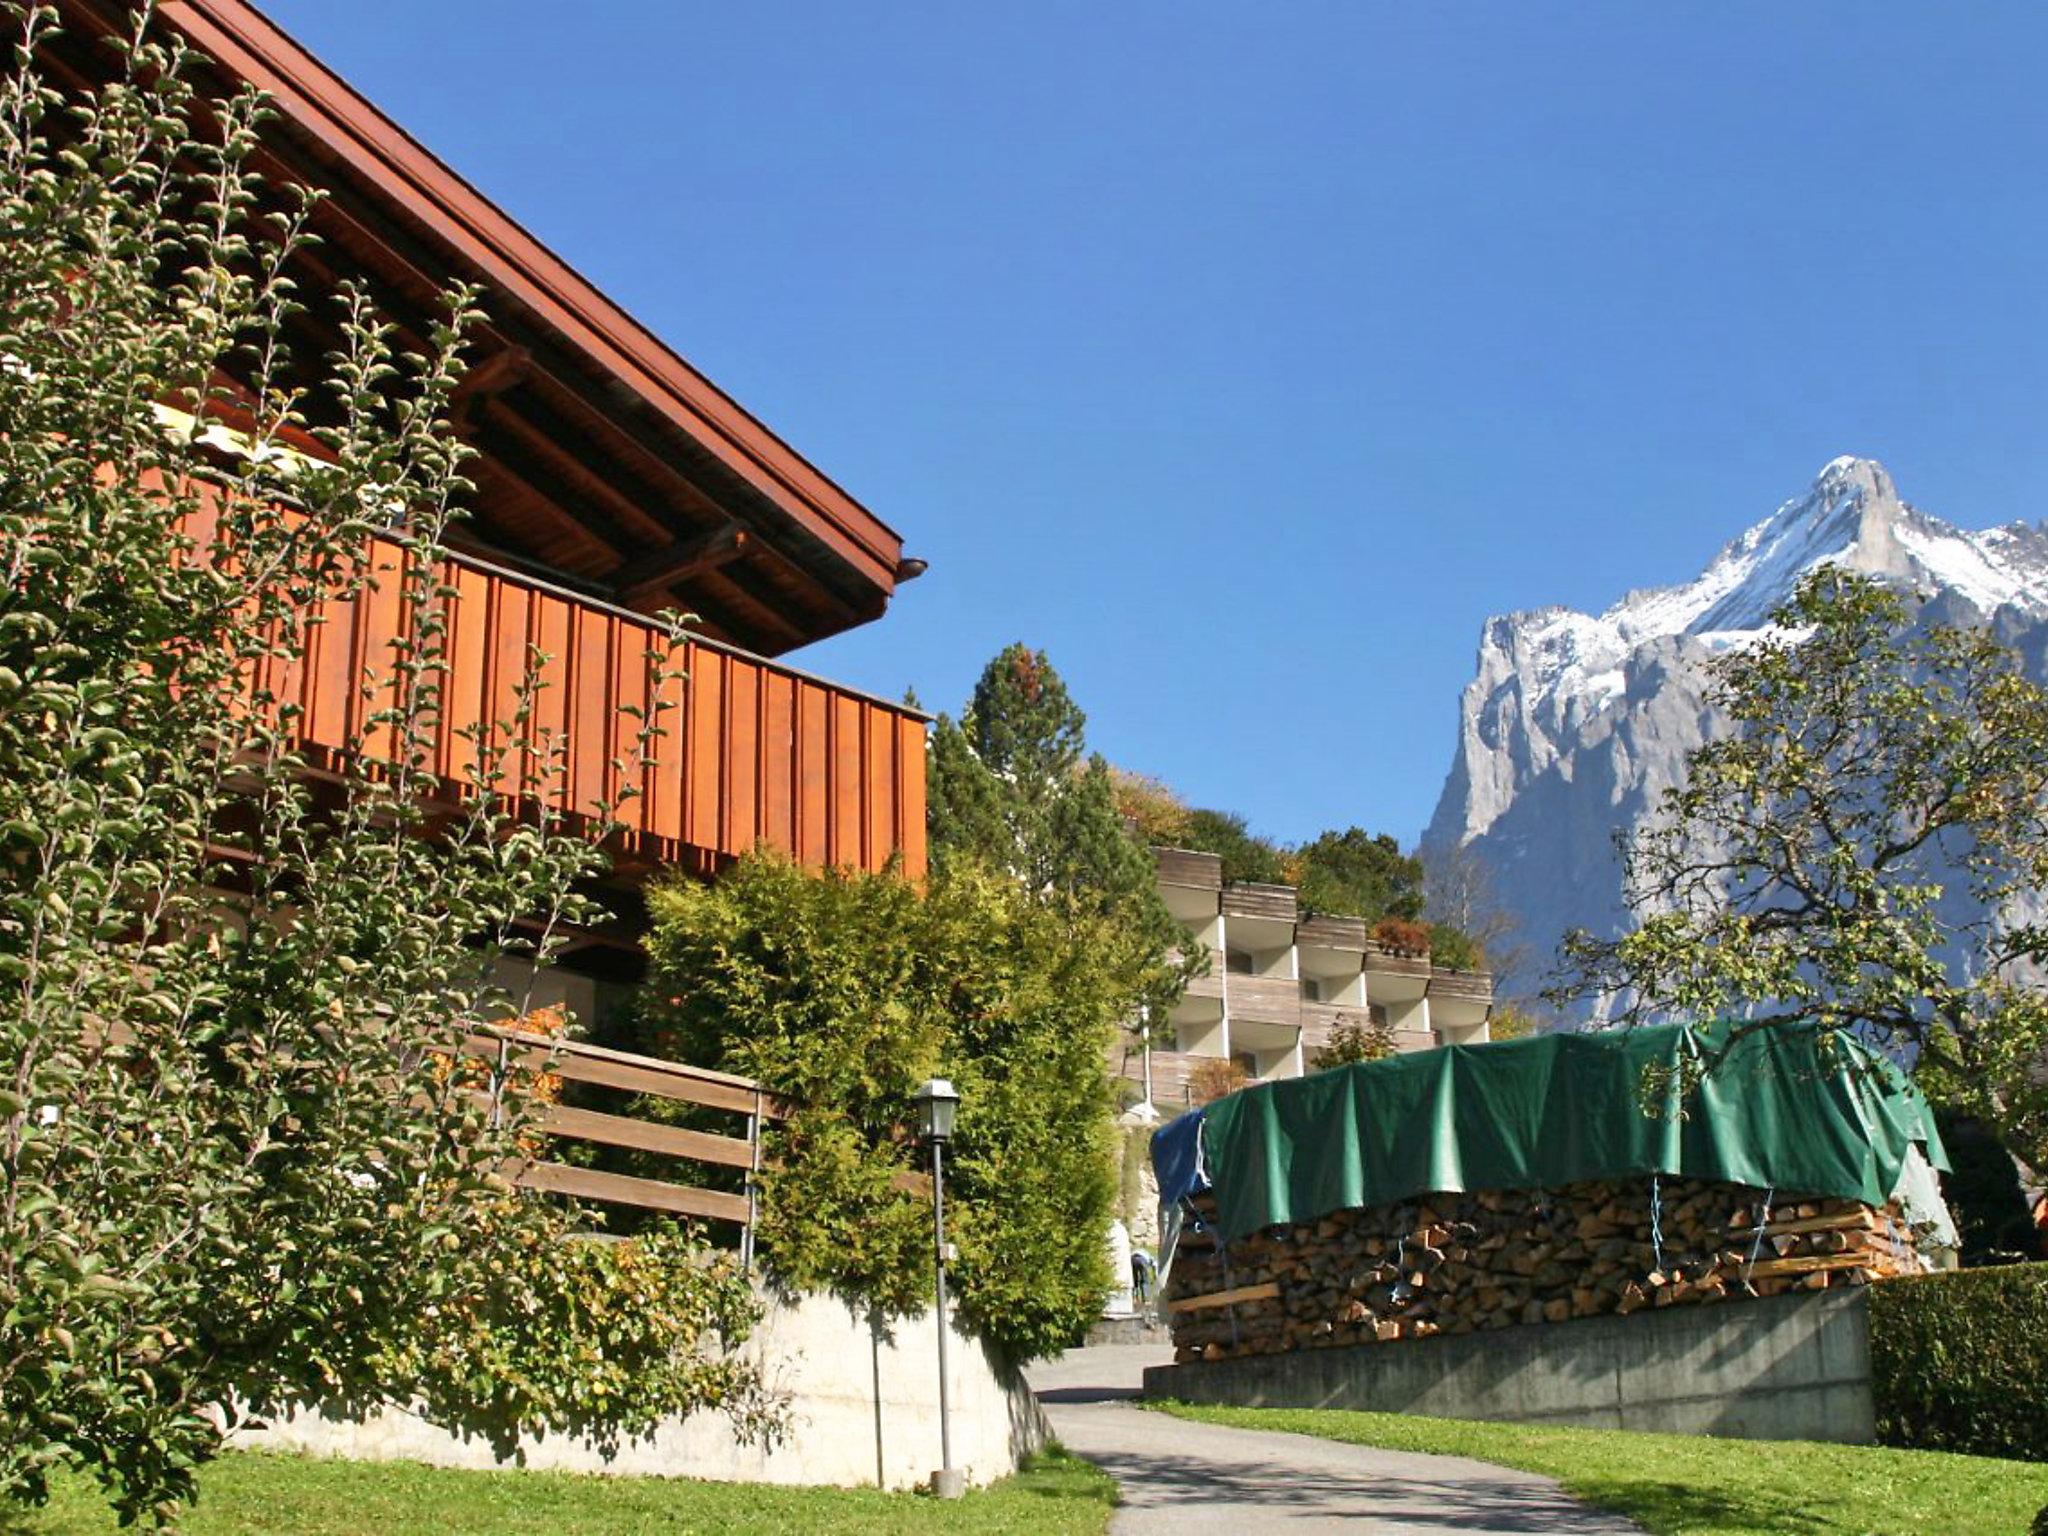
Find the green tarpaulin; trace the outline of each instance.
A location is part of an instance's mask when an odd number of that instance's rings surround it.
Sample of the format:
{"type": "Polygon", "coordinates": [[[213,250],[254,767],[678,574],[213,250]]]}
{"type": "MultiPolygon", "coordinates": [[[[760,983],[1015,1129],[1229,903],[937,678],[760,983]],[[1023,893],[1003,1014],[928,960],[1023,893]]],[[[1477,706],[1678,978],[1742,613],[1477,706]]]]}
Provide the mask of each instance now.
{"type": "Polygon", "coordinates": [[[1911,1145],[1919,1144],[1936,1168],[1948,1167],[1926,1100],[1892,1063],[1839,1034],[1826,1043],[1812,1027],[1772,1027],[1741,1036],[1685,1100],[1682,1114],[1644,1112],[1645,1069],[1703,1059],[1717,1047],[1713,1030],[1660,1026],[1435,1049],[1240,1091],[1208,1107],[1201,1134],[1225,1237],[1431,1192],[1554,1187],[1583,1180],[1657,1174],[1726,1181],[1803,1196],[1836,1196],[1882,1206],[1894,1192],[1911,1145]]]}

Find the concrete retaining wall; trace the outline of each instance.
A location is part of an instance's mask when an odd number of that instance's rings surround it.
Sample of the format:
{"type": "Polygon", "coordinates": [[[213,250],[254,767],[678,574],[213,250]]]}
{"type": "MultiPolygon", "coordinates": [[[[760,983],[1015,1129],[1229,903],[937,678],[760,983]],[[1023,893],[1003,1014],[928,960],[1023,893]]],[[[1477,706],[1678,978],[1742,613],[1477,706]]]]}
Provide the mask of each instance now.
{"type": "MultiPolygon", "coordinates": [[[[715,1411],[663,1424],[651,1438],[623,1444],[609,1461],[586,1441],[556,1436],[524,1442],[519,1463],[532,1468],[791,1484],[879,1485],[898,1489],[921,1485],[940,1464],[936,1334],[930,1315],[876,1327],[836,1298],[812,1295],[789,1302],[771,1302],[745,1353],[763,1362],[767,1381],[790,1405],[790,1432],[773,1452],[739,1443],[715,1411]]],[[[1041,1412],[1019,1373],[955,1327],[947,1343],[953,1459],[977,1485],[1013,1471],[1019,1458],[1043,1445],[1048,1435],[1041,1412]]],[[[359,1459],[419,1461],[435,1465],[480,1468],[500,1465],[485,1441],[460,1437],[403,1410],[388,1409],[363,1422],[306,1412],[236,1436],[236,1444],[359,1459]]]]}
{"type": "Polygon", "coordinates": [[[1485,1332],[1157,1367],[1145,1371],[1145,1395],[1216,1404],[1372,1410],[1457,1418],[1536,1422],[1776,1440],[1804,1439],[1866,1444],[1874,1440],[1865,1291],[1847,1290],[1510,1328],[1485,1332]]]}

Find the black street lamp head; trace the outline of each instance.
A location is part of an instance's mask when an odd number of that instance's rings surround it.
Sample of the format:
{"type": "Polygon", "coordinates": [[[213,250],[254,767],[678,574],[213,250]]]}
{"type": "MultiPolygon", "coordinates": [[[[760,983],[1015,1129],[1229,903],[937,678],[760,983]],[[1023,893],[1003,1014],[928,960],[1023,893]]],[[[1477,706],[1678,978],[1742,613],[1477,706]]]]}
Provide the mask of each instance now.
{"type": "Polygon", "coordinates": [[[921,1084],[914,1097],[918,1117],[917,1121],[920,1138],[928,1143],[944,1143],[952,1137],[960,1095],[948,1079],[934,1078],[921,1084]]]}

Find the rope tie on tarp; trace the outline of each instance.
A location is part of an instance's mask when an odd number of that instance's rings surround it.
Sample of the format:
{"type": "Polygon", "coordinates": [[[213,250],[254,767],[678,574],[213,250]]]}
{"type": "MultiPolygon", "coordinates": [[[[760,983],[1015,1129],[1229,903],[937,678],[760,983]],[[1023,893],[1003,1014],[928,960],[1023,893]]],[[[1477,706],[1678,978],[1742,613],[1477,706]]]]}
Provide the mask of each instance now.
{"type": "Polygon", "coordinates": [[[1750,1284],[1753,1270],[1756,1263],[1770,1218],[1775,1187],[1766,1190],[1763,1198],[1758,1206],[1754,1232],[1749,1254],[1744,1267],[1743,1280],[1745,1285],[1750,1284]]]}
{"type": "Polygon", "coordinates": [[[1665,1274],[1665,1263],[1661,1222],[1662,1215],[1661,1192],[1661,1176],[1653,1172],[1651,1190],[1650,1208],[1654,1271],[1660,1275],[1665,1274]]]}

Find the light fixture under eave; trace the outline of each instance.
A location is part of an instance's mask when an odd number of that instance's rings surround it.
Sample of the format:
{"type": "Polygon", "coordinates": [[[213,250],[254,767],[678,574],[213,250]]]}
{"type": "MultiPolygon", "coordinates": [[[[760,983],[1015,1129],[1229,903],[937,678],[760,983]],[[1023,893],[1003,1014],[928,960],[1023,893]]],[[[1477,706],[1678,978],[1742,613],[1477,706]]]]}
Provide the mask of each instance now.
{"type": "Polygon", "coordinates": [[[893,573],[896,583],[901,584],[914,580],[924,574],[929,568],[929,562],[921,558],[910,556],[902,557],[896,564],[893,573]]]}

